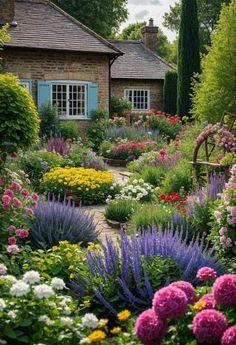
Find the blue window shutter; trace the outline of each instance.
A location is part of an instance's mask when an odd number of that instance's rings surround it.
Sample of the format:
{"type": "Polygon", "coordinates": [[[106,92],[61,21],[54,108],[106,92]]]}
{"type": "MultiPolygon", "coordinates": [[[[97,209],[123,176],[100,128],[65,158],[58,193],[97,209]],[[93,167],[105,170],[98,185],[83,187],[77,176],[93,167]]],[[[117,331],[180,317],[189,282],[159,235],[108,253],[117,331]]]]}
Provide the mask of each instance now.
{"type": "Polygon", "coordinates": [[[98,85],[93,83],[89,84],[88,85],[88,116],[90,119],[92,115],[92,111],[99,109],[98,108],[98,85]]]}
{"type": "Polygon", "coordinates": [[[37,92],[38,96],[38,108],[39,110],[41,106],[45,104],[51,103],[51,82],[45,81],[38,81],[38,88],[37,92]]]}

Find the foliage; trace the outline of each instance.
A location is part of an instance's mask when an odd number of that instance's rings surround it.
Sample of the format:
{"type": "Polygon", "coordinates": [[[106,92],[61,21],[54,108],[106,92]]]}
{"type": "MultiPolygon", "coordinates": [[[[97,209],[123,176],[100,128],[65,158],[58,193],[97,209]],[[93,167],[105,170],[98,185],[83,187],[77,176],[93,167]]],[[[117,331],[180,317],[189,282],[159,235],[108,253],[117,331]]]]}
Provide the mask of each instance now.
{"type": "Polygon", "coordinates": [[[137,160],[130,162],[129,162],[127,166],[129,171],[134,172],[141,172],[143,168],[147,165],[149,165],[150,162],[156,158],[157,152],[158,151],[149,151],[151,152],[143,153],[137,160]]]}
{"type": "Polygon", "coordinates": [[[61,203],[54,200],[46,202],[40,202],[34,211],[34,219],[32,219],[31,226],[30,237],[31,243],[35,249],[49,249],[57,245],[61,241],[67,241],[72,244],[81,243],[82,246],[86,246],[89,242],[93,242],[97,241],[98,234],[93,216],[86,214],[82,208],[75,208],[73,204],[65,201],[62,203],[61,203]]]}
{"type": "Polygon", "coordinates": [[[220,162],[222,165],[226,165],[231,166],[235,164],[236,164],[236,153],[227,153],[221,158],[220,162]]]}
{"type": "Polygon", "coordinates": [[[115,200],[110,200],[107,205],[105,211],[105,217],[110,220],[116,221],[122,223],[124,223],[128,221],[133,213],[136,209],[137,207],[137,203],[138,202],[124,199],[113,199],[115,200]]]}
{"type": "Polygon", "coordinates": [[[29,181],[24,172],[21,171],[18,173],[13,172],[8,169],[5,169],[0,177],[0,226],[1,230],[0,237],[0,241],[1,251],[6,249],[8,253],[15,253],[20,250],[19,246],[25,243],[25,239],[29,236],[29,226],[28,221],[33,215],[32,207],[37,203],[38,196],[30,190],[29,181]]]}
{"type": "Polygon", "coordinates": [[[117,1],[113,0],[103,1],[93,0],[89,2],[85,0],[77,0],[70,2],[63,0],[53,0],[53,2],[82,23],[103,37],[108,38],[119,29],[121,23],[126,20],[128,16],[127,3],[125,0],[119,0],[117,1]]]}
{"type": "Polygon", "coordinates": [[[5,158],[7,153],[11,153],[18,150],[19,148],[26,149],[36,143],[38,138],[39,122],[38,114],[33,99],[25,88],[20,85],[16,77],[9,74],[0,74],[0,115],[1,119],[0,128],[0,153],[1,159],[5,158]]]}
{"type": "Polygon", "coordinates": [[[119,116],[123,115],[127,110],[131,110],[132,106],[131,102],[123,98],[122,99],[118,99],[115,97],[111,97],[111,113],[112,115],[115,114],[119,116]]]}
{"type": "Polygon", "coordinates": [[[167,172],[164,179],[162,183],[162,192],[168,194],[172,192],[178,192],[182,189],[183,189],[187,192],[189,192],[191,188],[192,184],[192,168],[189,162],[184,160],[181,160],[178,165],[167,172]]]}
{"type": "Polygon", "coordinates": [[[82,165],[87,168],[91,168],[97,170],[104,170],[102,171],[108,170],[108,168],[106,164],[104,162],[103,158],[99,156],[94,152],[91,150],[89,150],[83,158],[83,163],[82,165]]]}
{"type": "Polygon", "coordinates": [[[119,117],[115,116],[115,117],[109,119],[109,126],[112,127],[122,127],[126,126],[127,121],[126,120],[124,117],[119,117]]]}
{"type": "Polygon", "coordinates": [[[221,272],[221,266],[212,255],[212,250],[203,247],[198,240],[193,240],[188,246],[181,234],[170,229],[158,232],[153,227],[152,230],[139,236],[134,235],[130,237],[122,233],[117,247],[112,240],[107,238],[107,242],[101,251],[90,251],[87,256],[87,266],[90,274],[82,277],[80,275],[71,285],[78,295],[91,296],[95,295],[97,300],[107,309],[112,313],[116,313],[117,306],[125,305],[126,308],[129,304],[134,309],[143,309],[150,306],[157,283],[160,288],[171,281],[180,279],[184,279],[188,281],[197,283],[195,276],[199,268],[205,266],[209,266],[216,270],[219,275],[221,272]],[[163,269],[159,271],[158,267],[163,267],[165,264],[158,262],[157,255],[162,262],[163,258],[168,266],[163,276],[163,269]],[[148,276],[146,266],[147,262],[154,267],[150,266],[151,276],[148,276]],[[158,272],[156,276],[153,272],[158,272]]]}
{"type": "Polygon", "coordinates": [[[48,193],[63,197],[65,196],[70,198],[78,203],[82,203],[84,205],[92,205],[102,203],[104,203],[107,198],[109,194],[114,194],[117,190],[113,187],[111,190],[112,184],[112,175],[110,172],[100,171],[96,171],[95,169],[83,168],[55,168],[44,174],[40,188],[46,193],[48,193]]]}
{"type": "Polygon", "coordinates": [[[177,111],[178,115],[185,116],[189,115],[191,107],[191,85],[194,74],[200,71],[199,39],[199,27],[197,11],[197,7],[196,0],[183,0],[181,8],[181,17],[179,37],[178,56],[178,80],[177,103],[177,111]]]}
{"type": "Polygon", "coordinates": [[[202,60],[202,73],[199,84],[195,84],[193,102],[193,112],[195,116],[211,123],[215,123],[219,121],[224,111],[228,111],[234,113],[236,112],[235,87],[236,63],[234,57],[236,53],[236,39],[235,35],[236,25],[236,1],[234,0],[228,5],[223,8],[220,17],[216,30],[212,36],[212,45],[207,55],[202,60]]]}
{"type": "MultiPolygon", "coordinates": [[[[4,47],[4,44],[10,40],[10,35],[8,33],[8,25],[5,25],[1,27],[0,32],[0,50],[1,52],[3,45],[4,47]]],[[[0,56],[0,72],[2,68],[2,59],[0,56]]]]}
{"type": "Polygon", "coordinates": [[[63,138],[70,139],[77,139],[78,137],[79,126],[77,121],[75,120],[69,120],[67,121],[61,121],[60,124],[60,134],[63,138]]]}
{"type": "Polygon", "coordinates": [[[177,80],[178,76],[176,71],[174,70],[169,70],[171,71],[167,71],[165,75],[163,100],[164,106],[164,111],[169,114],[173,115],[177,113],[177,80]]]}
{"type": "Polygon", "coordinates": [[[91,123],[88,129],[87,134],[89,139],[92,143],[93,147],[93,149],[98,150],[99,147],[101,143],[105,140],[105,136],[106,130],[108,126],[108,116],[107,112],[102,110],[98,110],[93,112],[91,120],[91,123]]]}
{"type": "Polygon", "coordinates": [[[45,104],[40,107],[39,111],[40,119],[40,136],[43,137],[49,138],[53,136],[57,136],[59,133],[59,118],[57,114],[57,107],[50,104],[45,104]]]}
{"type": "Polygon", "coordinates": [[[150,184],[155,187],[160,186],[163,178],[164,178],[165,174],[165,169],[162,168],[164,167],[157,166],[159,167],[154,167],[146,166],[141,170],[139,174],[136,175],[136,177],[138,177],[144,180],[145,182],[150,184]]]}
{"type": "Polygon", "coordinates": [[[106,132],[106,139],[115,142],[119,142],[121,139],[125,139],[129,141],[136,141],[141,142],[147,140],[157,141],[158,146],[160,146],[163,144],[163,140],[158,129],[155,129],[151,130],[147,128],[141,127],[125,126],[119,127],[121,126],[109,126],[106,132]]]}

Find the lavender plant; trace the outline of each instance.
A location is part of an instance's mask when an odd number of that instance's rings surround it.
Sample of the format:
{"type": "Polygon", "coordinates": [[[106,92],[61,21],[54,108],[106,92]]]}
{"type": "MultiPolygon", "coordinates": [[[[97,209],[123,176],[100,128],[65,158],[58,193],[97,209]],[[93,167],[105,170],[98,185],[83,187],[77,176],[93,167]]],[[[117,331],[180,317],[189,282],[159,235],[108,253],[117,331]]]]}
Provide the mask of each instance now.
{"type": "Polygon", "coordinates": [[[96,242],[99,233],[96,229],[96,225],[93,216],[85,213],[85,211],[81,208],[76,208],[71,204],[65,201],[61,203],[54,200],[45,202],[40,201],[34,212],[35,216],[31,222],[30,238],[32,246],[36,249],[49,249],[61,241],[66,240],[73,244],[79,243],[83,246],[85,246],[90,242],[96,242]]]}
{"type": "Polygon", "coordinates": [[[222,274],[222,268],[219,262],[214,258],[212,249],[208,249],[198,238],[194,239],[187,245],[187,239],[183,239],[181,231],[177,231],[170,227],[160,232],[155,227],[149,231],[138,236],[135,234],[129,238],[125,233],[121,233],[120,239],[117,246],[110,238],[106,238],[106,242],[101,251],[89,251],[86,259],[86,263],[89,273],[83,277],[78,277],[75,281],[71,282],[71,286],[77,295],[91,295],[95,294],[98,302],[112,313],[116,313],[116,307],[124,304],[124,306],[139,310],[151,305],[153,294],[158,287],[169,284],[170,281],[181,279],[197,284],[196,277],[196,273],[200,267],[206,266],[214,268],[218,274],[222,274]],[[164,269],[158,270],[161,266],[161,260],[164,260],[164,269]],[[157,260],[157,256],[161,259],[157,260]],[[148,264],[151,269],[148,269],[148,264]]]}
{"type": "Polygon", "coordinates": [[[46,145],[46,150],[49,152],[54,152],[59,154],[63,156],[65,156],[69,154],[70,150],[69,146],[67,144],[62,138],[58,137],[54,137],[50,139],[49,139],[46,145]]]}
{"type": "Polygon", "coordinates": [[[119,139],[126,139],[129,141],[136,141],[151,140],[156,141],[160,144],[163,140],[162,135],[161,137],[159,130],[149,130],[143,127],[131,127],[125,126],[121,127],[115,126],[109,126],[106,132],[106,139],[111,141],[115,141],[115,142],[119,139]]]}

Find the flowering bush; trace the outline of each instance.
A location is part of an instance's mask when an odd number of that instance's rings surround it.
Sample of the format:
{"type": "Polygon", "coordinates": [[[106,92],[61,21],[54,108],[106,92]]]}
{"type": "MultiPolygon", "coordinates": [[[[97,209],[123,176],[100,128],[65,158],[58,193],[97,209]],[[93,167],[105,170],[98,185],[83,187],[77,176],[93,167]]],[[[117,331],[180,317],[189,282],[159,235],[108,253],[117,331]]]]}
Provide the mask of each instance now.
{"type": "MultiPolygon", "coordinates": [[[[178,344],[199,344],[197,343],[212,344],[234,345],[236,338],[236,326],[235,328],[236,316],[235,309],[236,301],[234,291],[235,291],[236,275],[223,275],[216,279],[216,274],[210,267],[204,267],[200,270],[211,274],[207,277],[211,279],[214,277],[215,281],[212,288],[208,286],[200,287],[195,289],[189,283],[188,287],[182,282],[177,282],[157,291],[153,299],[153,309],[144,311],[136,320],[135,333],[143,344],[161,344],[165,345],[178,344]],[[189,291],[193,298],[189,301],[189,291]],[[158,324],[158,320],[162,320],[162,324],[158,324]]],[[[198,272],[197,277],[202,276],[202,272],[198,272]]]]}
{"type": "Polygon", "coordinates": [[[109,126],[116,127],[121,127],[126,126],[127,122],[126,124],[126,119],[123,117],[119,117],[115,116],[115,117],[109,119],[109,126]]]}
{"type": "Polygon", "coordinates": [[[219,203],[217,203],[217,207],[214,212],[214,216],[215,222],[214,227],[209,237],[222,252],[230,256],[235,255],[236,251],[236,234],[235,230],[236,222],[236,165],[233,165],[231,172],[231,176],[229,180],[225,185],[225,188],[221,196],[219,203]]]}
{"type": "Polygon", "coordinates": [[[36,193],[32,193],[29,185],[30,181],[23,171],[16,173],[6,169],[1,177],[0,175],[0,226],[1,230],[0,235],[0,246],[6,247],[7,252],[13,254],[17,253],[20,249],[19,245],[24,243],[26,238],[29,236],[29,221],[33,216],[34,212],[32,207],[37,205],[38,196],[36,193]]]}
{"type": "Polygon", "coordinates": [[[65,195],[69,198],[76,201],[82,202],[83,205],[89,205],[101,203],[105,202],[105,201],[110,194],[116,193],[116,191],[112,184],[113,178],[111,172],[99,171],[94,170],[96,169],[76,168],[55,168],[48,172],[49,173],[44,174],[41,185],[41,190],[45,192],[63,196],[65,195]]]}
{"type": "MultiPolygon", "coordinates": [[[[154,192],[153,188],[150,184],[146,183],[142,179],[136,180],[136,179],[131,182],[125,186],[121,189],[120,193],[115,196],[116,201],[117,200],[128,200],[146,202],[151,200],[154,192]]],[[[110,195],[107,200],[108,203],[112,198],[110,195]]]]}
{"type": "Polygon", "coordinates": [[[159,130],[151,130],[147,128],[142,127],[126,126],[119,127],[117,126],[109,126],[106,132],[106,139],[112,142],[119,142],[122,140],[133,141],[142,142],[150,140],[156,141],[158,145],[159,146],[163,144],[163,139],[159,132],[159,130]]]}

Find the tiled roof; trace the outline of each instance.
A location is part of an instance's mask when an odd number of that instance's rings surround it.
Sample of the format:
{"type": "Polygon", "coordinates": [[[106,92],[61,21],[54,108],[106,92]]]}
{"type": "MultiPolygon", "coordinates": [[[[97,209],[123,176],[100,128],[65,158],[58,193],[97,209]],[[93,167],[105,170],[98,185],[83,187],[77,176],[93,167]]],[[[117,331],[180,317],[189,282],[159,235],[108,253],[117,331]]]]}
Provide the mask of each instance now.
{"type": "Polygon", "coordinates": [[[124,55],[117,58],[114,62],[111,69],[111,77],[114,79],[164,79],[166,71],[171,69],[173,67],[161,58],[155,54],[150,50],[140,41],[118,41],[110,40],[111,43],[124,53],[124,55]]]}
{"type": "Polygon", "coordinates": [[[12,26],[8,29],[11,36],[11,41],[6,44],[6,46],[13,47],[36,48],[43,49],[84,52],[92,52],[110,54],[120,54],[121,52],[110,43],[82,24],[59,8],[48,0],[16,0],[15,5],[15,16],[14,21],[17,21],[17,26],[12,26]]]}

